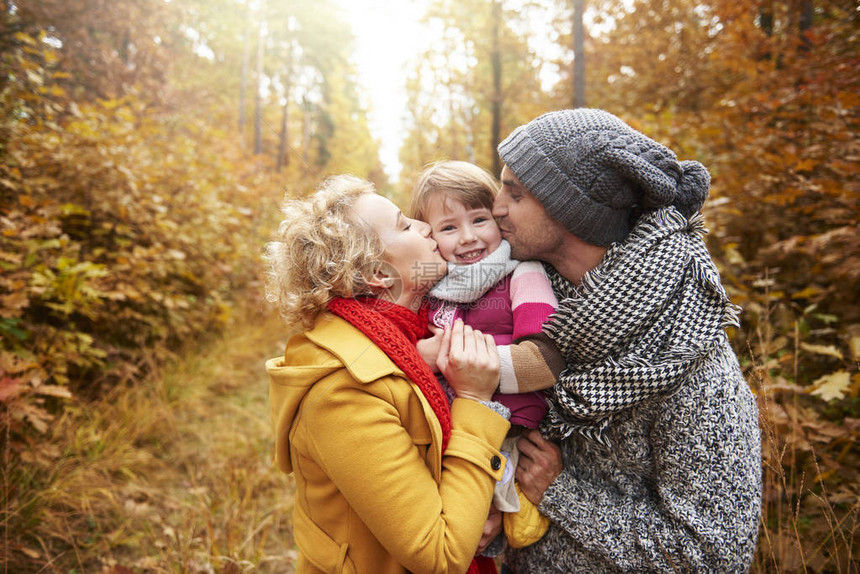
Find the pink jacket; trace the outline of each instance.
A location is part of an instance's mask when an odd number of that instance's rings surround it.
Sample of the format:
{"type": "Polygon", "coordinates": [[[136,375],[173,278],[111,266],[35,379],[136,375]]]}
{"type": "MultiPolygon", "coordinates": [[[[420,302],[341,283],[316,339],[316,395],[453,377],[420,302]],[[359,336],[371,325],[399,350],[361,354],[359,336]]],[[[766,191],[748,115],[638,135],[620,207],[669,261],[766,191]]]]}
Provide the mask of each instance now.
{"type": "MultiPolygon", "coordinates": [[[[462,305],[451,319],[461,318],[465,324],[493,336],[496,344],[499,348],[503,377],[505,372],[513,373],[513,366],[505,364],[511,360],[506,347],[520,338],[540,333],[542,325],[558,304],[542,265],[537,262],[523,262],[482,297],[472,303],[462,305]]],[[[498,394],[493,398],[511,409],[511,423],[535,429],[548,410],[542,391],[519,394],[498,394]]],[[[441,304],[433,299],[431,303],[431,318],[441,304]]]]}

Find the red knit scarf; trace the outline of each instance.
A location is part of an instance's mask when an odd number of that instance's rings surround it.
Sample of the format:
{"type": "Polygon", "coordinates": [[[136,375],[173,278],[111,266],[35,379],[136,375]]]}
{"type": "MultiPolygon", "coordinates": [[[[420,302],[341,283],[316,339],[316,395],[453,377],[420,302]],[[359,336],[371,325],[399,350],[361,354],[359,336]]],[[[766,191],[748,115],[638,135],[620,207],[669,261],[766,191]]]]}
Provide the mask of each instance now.
{"type": "Polygon", "coordinates": [[[442,452],[444,453],[451,435],[452,423],[449,403],[444,392],[433,373],[418,352],[416,346],[417,340],[428,334],[428,315],[426,306],[422,306],[419,314],[402,306],[372,298],[352,299],[336,298],[330,302],[328,307],[331,312],[347,321],[362,332],[390,358],[421,391],[436,415],[442,428],[442,452]]]}
{"type": "MultiPolygon", "coordinates": [[[[442,428],[442,453],[446,450],[450,438],[452,426],[450,407],[446,396],[432,371],[417,351],[416,344],[418,339],[428,335],[428,311],[425,305],[416,313],[402,306],[372,298],[353,299],[335,298],[327,306],[331,312],[347,321],[362,332],[392,360],[421,391],[436,415],[442,428]]],[[[468,574],[496,574],[496,568],[493,560],[484,556],[477,556],[469,566],[468,574]]]]}

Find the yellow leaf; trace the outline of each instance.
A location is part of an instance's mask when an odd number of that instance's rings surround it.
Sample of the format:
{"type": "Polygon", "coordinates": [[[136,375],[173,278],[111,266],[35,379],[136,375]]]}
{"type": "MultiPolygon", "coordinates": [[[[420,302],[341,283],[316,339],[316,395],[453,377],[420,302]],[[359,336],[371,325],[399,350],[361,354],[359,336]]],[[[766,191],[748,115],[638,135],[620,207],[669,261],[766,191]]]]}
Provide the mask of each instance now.
{"type": "Polygon", "coordinates": [[[14,34],[14,37],[20,41],[32,46],[36,46],[36,40],[27,34],[23,32],[18,32],[14,34]]]}
{"type": "Polygon", "coordinates": [[[843,399],[850,385],[850,374],[846,371],[839,371],[822,377],[814,382],[811,394],[821,397],[823,400],[828,401],[835,399],[839,400],[843,399]]]}
{"type": "Polygon", "coordinates": [[[59,59],[56,51],[48,49],[43,52],[43,54],[46,64],[50,65],[56,63],[59,59]]]}
{"type": "Polygon", "coordinates": [[[39,551],[19,545],[15,548],[19,551],[25,554],[29,557],[35,559],[41,558],[43,556],[39,551]]]}
{"type": "Polygon", "coordinates": [[[840,359],[844,358],[843,357],[842,353],[832,345],[820,345],[801,343],[800,347],[807,352],[830,356],[840,359]]]}
{"type": "Polygon", "coordinates": [[[792,299],[805,299],[810,298],[821,293],[823,291],[818,288],[813,286],[809,286],[802,290],[791,295],[792,299]]]}

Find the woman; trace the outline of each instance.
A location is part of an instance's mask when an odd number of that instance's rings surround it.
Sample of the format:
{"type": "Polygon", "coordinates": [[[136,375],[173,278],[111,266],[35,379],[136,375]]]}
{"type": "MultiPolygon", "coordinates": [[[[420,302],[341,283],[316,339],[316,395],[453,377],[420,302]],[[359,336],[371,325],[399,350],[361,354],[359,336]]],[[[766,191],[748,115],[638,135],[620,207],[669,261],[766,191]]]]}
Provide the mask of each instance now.
{"type": "MultiPolygon", "coordinates": [[[[447,270],[425,223],[406,218],[393,203],[374,193],[370,183],[348,175],[329,179],[311,199],[286,203],[278,239],[267,246],[270,270],[269,299],[275,302],[288,325],[301,321],[305,330],[288,341],[284,357],[267,362],[276,439],[276,464],[296,479],[294,530],[299,553],[297,572],[479,572],[474,556],[490,506],[494,483],[503,475],[503,461],[498,450],[509,426],[502,406],[489,401],[498,383],[498,359],[492,338],[459,324],[446,331],[437,365],[458,395],[450,406],[430,369],[415,349],[416,340],[426,334],[427,314],[421,298],[447,270]]],[[[481,563],[494,571],[491,561],[481,563]]]]}

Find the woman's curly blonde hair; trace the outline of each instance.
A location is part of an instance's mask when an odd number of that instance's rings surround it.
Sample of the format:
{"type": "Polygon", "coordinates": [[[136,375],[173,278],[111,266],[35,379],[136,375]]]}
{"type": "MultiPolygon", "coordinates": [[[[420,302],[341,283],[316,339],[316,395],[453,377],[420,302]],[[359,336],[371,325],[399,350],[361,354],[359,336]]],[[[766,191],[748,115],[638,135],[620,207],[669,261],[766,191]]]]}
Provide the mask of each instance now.
{"type": "Polygon", "coordinates": [[[266,299],[276,305],[282,318],[290,326],[300,321],[305,329],[310,329],[334,297],[353,297],[373,294],[367,281],[381,261],[383,246],[376,232],[353,215],[352,209],[359,196],[376,192],[373,184],[350,174],[327,178],[311,197],[285,201],[282,207],[283,219],[279,225],[277,238],[267,244],[265,258],[269,265],[266,299]]]}

